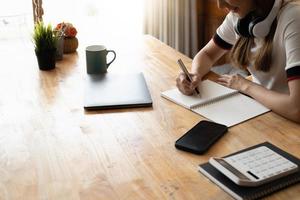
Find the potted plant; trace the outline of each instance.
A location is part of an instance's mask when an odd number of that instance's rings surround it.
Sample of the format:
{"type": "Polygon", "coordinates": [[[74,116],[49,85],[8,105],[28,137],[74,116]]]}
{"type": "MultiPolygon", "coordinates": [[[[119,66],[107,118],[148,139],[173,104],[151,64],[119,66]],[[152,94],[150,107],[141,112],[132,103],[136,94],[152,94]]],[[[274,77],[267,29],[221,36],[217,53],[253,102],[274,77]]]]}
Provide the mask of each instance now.
{"type": "Polygon", "coordinates": [[[46,26],[43,22],[39,22],[35,24],[35,26],[33,36],[33,40],[35,48],[35,53],[37,57],[38,63],[40,70],[50,70],[55,68],[56,50],[57,40],[57,36],[55,35],[53,30],[50,24],[46,26]]]}
{"type": "Polygon", "coordinates": [[[64,40],[64,53],[71,53],[75,52],[78,46],[78,40],[76,37],[77,33],[77,29],[73,26],[73,24],[67,22],[63,22],[58,24],[57,25],[54,30],[56,31],[63,32],[64,40]]]}
{"type": "Polygon", "coordinates": [[[57,38],[56,51],[56,60],[58,61],[63,59],[64,47],[64,37],[63,32],[59,31],[58,31],[54,29],[54,33],[57,38]]]}

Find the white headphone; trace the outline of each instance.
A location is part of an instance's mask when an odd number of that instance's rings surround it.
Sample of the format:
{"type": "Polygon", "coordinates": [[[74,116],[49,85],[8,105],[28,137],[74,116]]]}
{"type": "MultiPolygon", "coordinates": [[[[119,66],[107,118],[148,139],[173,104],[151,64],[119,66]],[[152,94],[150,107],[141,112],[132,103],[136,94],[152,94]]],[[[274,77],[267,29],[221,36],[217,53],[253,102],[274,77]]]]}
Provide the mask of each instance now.
{"type": "Polygon", "coordinates": [[[264,18],[258,17],[253,16],[253,12],[249,13],[245,18],[239,19],[235,27],[235,31],[241,36],[246,37],[250,37],[263,38],[267,36],[270,30],[271,26],[277,15],[281,7],[282,1],[283,0],[275,0],[272,8],[268,15],[264,18]]]}

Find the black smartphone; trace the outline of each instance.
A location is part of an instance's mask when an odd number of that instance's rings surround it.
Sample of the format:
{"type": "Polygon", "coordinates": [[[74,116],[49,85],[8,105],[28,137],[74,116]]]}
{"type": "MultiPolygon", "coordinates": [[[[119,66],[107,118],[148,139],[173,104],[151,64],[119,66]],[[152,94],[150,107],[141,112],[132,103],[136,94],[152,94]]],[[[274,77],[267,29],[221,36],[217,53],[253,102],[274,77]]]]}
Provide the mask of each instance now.
{"type": "Polygon", "coordinates": [[[217,140],[227,132],[228,128],[227,126],[213,122],[204,120],[202,121],[201,121],[197,124],[180,138],[175,142],[175,147],[178,149],[197,154],[202,154],[208,150],[217,140]]]}

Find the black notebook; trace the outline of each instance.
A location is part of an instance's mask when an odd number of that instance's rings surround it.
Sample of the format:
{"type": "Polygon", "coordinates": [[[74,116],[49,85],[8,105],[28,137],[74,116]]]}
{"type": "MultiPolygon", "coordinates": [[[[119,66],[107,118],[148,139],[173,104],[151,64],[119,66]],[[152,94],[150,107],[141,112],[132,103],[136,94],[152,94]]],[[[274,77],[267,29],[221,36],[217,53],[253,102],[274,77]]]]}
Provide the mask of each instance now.
{"type": "Polygon", "coordinates": [[[85,82],[85,89],[84,108],[87,110],[109,109],[116,108],[146,107],[152,106],[152,100],[144,77],[142,73],[127,74],[109,73],[104,73],[106,74],[87,75],[85,82]]]}
{"type": "MultiPolygon", "coordinates": [[[[257,199],[272,193],[288,186],[300,182],[300,171],[278,179],[260,186],[256,187],[247,187],[239,186],[233,182],[210,164],[209,163],[199,164],[199,171],[213,182],[216,184],[226,192],[236,199],[247,200],[257,199]]],[[[299,166],[300,164],[300,160],[297,158],[282,150],[268,142],[262,143],[237,152],[232,155],[246,151],[261,146],[265,146],[291,161],[299,166]]]]}

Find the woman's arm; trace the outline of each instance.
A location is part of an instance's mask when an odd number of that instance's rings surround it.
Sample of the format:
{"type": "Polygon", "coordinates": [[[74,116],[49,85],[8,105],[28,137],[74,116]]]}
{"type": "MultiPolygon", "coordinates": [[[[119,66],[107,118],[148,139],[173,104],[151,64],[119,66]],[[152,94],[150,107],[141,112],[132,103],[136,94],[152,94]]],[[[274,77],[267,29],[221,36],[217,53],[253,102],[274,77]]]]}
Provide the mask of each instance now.
{"type": "Polygon", "coordinates": [[[239,91],[252,97],[265,106],[269,108],[273,111],[282,116],[295,122],[300,123],[300,79],[291,80],[288,83],[290,93],[288,94],[279,93],[265,88],[262,86],[252,82],[238,75],[228,76],[230,75],[224,75],[218,79],[218,82],[228,87],[239,90],[239,91]]]}
{"type": "Polygon", "coordinates": [[[201,51],[199,51],[197,55],[194,58],[192,64],[192,73],[197,75],[201,77],[201,78],[207,74],[214,63],[222,56],[228,51],[226,50],[225,50],[216,45],[212,38],[201,51]]]}
{"type": "Polygon", "coordinates": [[[204,76],[209,72],[212,65],[223,55],[228,51],[224,50],[214,43],[213,39],[208,42],[204,48],[200,50],[194,58],[192,64],[192,69],[191,73],[193,81],[191,82],[188,81],[185,76],[184,73],[180,73],[176,80],[177,86],[180,91],[184,94],[188,95],[192,95],[195,89],[199,84],[199,83],[203,77],[204,76]]]}

